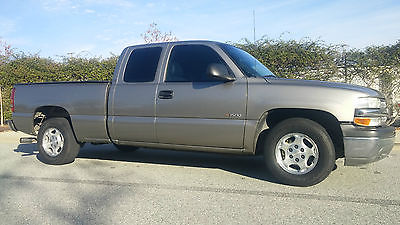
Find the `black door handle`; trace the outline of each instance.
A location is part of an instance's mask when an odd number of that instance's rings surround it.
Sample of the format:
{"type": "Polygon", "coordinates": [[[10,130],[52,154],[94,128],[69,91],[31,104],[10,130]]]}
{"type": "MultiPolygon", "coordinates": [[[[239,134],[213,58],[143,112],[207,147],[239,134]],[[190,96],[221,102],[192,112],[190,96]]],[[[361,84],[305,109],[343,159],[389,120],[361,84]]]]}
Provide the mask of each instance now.
{"type": "Polygon", "coordinates": [[[158,95],[159,99],[172,99],[173,97],[173,91],[171,90],[164,90],[160,91],[158,95]]]}

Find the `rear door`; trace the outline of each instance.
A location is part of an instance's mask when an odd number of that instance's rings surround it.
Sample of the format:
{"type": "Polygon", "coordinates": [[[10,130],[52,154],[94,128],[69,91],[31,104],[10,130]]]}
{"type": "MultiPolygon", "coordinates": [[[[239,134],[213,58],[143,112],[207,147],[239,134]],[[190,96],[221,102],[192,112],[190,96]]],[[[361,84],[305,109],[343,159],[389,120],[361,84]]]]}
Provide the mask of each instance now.
{"type": "Polygon", "coordinates": [[[169,51],[170,53],[164,79],[161,80],[158,88],[156,113],[157,117],[156,122],[156,132],[159,143],[214,147],[242,148],[246,113],[247,81],[244,77],[236,76],[236,80],[232,82],[224,82],[210,77],[207,73],[207,68],[214,63],[221,64],[229,68],[220,50],[217,46],[204,44],[188,44],[182,43],[171,46],[169,51]]]}
{"type": "Polygon", "coordinates": [[[137,47],[132,49],[128,49],[121,64],[126,66],[120,68],[119,76],[114,80],[109,96],[110,100],[109,107],[109,118],[108,122],[111,139],[117,143],[132,142],[156,142],[155,131],[155,97],[159,71],[162,63],[159,62],[165,45],[153,45],[150,47],[137,47]]]}

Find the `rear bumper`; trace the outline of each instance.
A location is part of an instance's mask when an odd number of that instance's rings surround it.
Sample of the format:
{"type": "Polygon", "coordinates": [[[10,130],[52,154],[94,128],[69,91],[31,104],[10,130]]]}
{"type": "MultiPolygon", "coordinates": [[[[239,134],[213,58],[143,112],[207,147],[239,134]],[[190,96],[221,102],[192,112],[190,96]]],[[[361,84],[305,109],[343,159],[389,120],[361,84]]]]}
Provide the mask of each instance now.
{"type": "Polygon", "coordinates": [[[6,121],[11,130],[16,131],[17,131],[17,130],[13,121],[14,120],[8,120],[6,121]]]}
{"type": "Polygon", "coordinates": [[[357,127],[351,124],[342,124],[341,126],[344,138],[343,140],[344,142],[345,164],[347,166],[353,166],[365,164],[377,161],[384,158],[388,156],[392,149],[394,145],[395,131],[394,127],[383,127],[375,128],[357,127]]]}

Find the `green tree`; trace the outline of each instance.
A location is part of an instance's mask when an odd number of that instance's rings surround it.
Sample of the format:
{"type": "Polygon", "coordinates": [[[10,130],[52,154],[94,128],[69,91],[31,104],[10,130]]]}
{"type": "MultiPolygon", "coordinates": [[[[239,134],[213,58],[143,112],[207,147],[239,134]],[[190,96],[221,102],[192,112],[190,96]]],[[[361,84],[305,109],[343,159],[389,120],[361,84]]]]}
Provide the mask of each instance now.
{"type": "Polygon", "coordinates": [[[396,44],[384,46],[369,46],[364,51],[354,50],[348,54],[349,60],[353,62],[349,67],[352,72],[356,77],[364,82],[368,86],[378,88],[385,96],[390,104],[394,106],[394,98],[393,94],[398,92],[400,88],[400,40],[396,44]]]}
{"type": "MultiPolygon", "coordinates": [[[[356,84],[362,83],[367,86],[379,89],[392,104],[394,98],[393,93],[397,93],[400,88],[400,40],[393,45],[379,46],[370,46],[363,50],[357,49],[349,49],[344,45],[328,45],[319,40],[303,39],[299,41],[293,40],[278,40],[263,38],[254,43],[245,39],[234,45],[247,51],[268,67],[276,74],[282,77],[291,78],[338,81],[356,84]]],[[[17,83],[24,83],[54,81],[70,81],[111,80],[118,56],[114,55],[105,59],[96,57],[88,58],[77,56],[63,56],[57,60],[50,58],[43,58],[36,54],[29,54],[16,51],[4,41],[0,40],[0,85],[3,90],[3,98],[7,119],[11,117],[9,97],[13,86],[17,83]]],[[[142,36],[147,43],[165,41],[173,41],[178,39],[170,33],[163,33],[157,28],[157,24],[153,23],[150,27],[142,36]]]]}
{"type": "Polygon", "coordinates": [[[278,40],[263,38],[253,43],[246,39],[240,43],[235,43],[234,45],[248,52],[258,59],[262,63],[267,66],[270,70],[281,77],[292,78],[326,80],[330,80],[337,71],[337,67],[335,64],[336,46],[325,45],[322,41],[314,41],[310,39],[304,39],[299,41],[291,40],[286,41],[280,39],[278,40]]]}
{"type": "Polygon", "coordinates": [[[114,55],[106,59],[98,58],[62,57],[59,61],[49,58],[43,58],[38,55],[28,55],[30,54],[20,53],[14,53],[11,60],[6,63],[0,65],[0,86],[3,87],[3,98],[5,109],[5,114],[7,119],[11,119],[10,102],[9,98],[13,85],[19,83],[47,82],[50,81],[78,81],[101,80],[105,81],[110,80],[111,81],[118,57],[114,55]]]}
{"type": "Polygon", "coordinates": [[[254,43],[245,39],[241,42],[233,44],[243,49],[251,54],[255,57],[272,71],[279,76],[287,78],[310,79],[314,80],[337,81],[355,84],[362,84],[369,87],[378,89],[385,95],[391,108],[395,105],[393,93],[397,93],[400,88],[400,41],[393,45],[381,46],[369,46],[365,50],[355,49],[348,50],[346,45],[326,45],[323,41],[317,40],[303,39],[299,41],[293,40],[278,40],[262,38],[254,43]]]}

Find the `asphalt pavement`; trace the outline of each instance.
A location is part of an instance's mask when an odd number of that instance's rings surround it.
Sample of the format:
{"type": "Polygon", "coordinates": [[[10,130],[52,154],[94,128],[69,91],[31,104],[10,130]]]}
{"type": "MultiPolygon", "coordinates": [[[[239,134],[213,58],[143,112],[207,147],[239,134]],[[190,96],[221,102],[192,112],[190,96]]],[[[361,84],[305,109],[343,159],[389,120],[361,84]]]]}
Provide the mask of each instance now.
{"type": "Polygon", "coordinates": [[[400,145],[397,145],[388,158],[375,163],[359,167],[343,167],[343,160],[337,160],[337,167],[327,179],[318,185],[304,188],[281,185],[265,173],[262,158],[205,153],[142,149],[132,152],[120,152],[111,145],[84,145],[76,161],[68,165],[54,166],[43,164],[37,157],[37,148],[35,144],[19,144],[18,140],[23,134],[9,131],[0,133],[0,224],[400,224],[400,145]]]}

